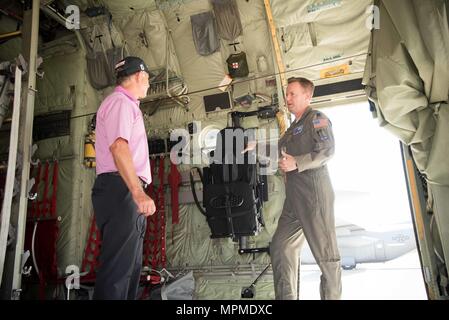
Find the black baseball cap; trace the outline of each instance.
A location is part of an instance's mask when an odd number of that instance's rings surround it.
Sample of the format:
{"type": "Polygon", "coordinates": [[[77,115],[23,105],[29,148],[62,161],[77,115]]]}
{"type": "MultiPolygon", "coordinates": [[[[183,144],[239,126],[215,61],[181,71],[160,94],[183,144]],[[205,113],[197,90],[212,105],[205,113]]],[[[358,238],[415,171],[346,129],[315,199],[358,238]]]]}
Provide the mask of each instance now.
{"type": "Polygon", "coordinates": [[[128,56],[118,62],[115,66],[115,70],[116,76],[117,78],[131,75],[135,73],[140,71],[144,71],[148,73],[150,76],[150,72],[147,66],[143,60],[137,57],[132,56],[128,56]]]}

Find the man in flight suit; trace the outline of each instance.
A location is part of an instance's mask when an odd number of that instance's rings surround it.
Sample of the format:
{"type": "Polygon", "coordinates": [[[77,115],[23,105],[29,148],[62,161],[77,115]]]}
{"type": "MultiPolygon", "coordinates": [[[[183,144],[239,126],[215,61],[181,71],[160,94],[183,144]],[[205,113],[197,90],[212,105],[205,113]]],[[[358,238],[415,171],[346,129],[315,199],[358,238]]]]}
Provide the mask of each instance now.
{"type": "Polygon", "coordinates": [[[337,246],[334,217],[334,194],[327,168],[326,163],[334,155],[334,139],[330,121],[321,111],[313,110],[309,105],[313,96],[314,86],[312,82],[304,78],[289,78],[286,95],[288,108],[295,116],[295,121],[289,128],[279,142],[280,157],[279,168],[286,174],[286,197],[282,213],[270,246],[276,299],[289,300],[295,300],[299,298],[299,284],[300,252],[305,236],[313,255],[322,272],[320,288],[321,299],[341,299],[341,279],[340,258],[337,246]]]}

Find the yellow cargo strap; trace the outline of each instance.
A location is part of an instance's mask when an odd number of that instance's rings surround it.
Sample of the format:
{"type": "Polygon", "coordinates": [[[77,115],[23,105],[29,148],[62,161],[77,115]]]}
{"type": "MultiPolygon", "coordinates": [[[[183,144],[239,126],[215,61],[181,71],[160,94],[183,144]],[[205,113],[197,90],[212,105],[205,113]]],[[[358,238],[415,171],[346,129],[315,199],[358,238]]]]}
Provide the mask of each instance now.
{"type": "MultiPolygon", "coordinates": [[[[282,89],[282,95],[285,102],[284,92],[287,86],[287,82],[285,72],[285,68],[283,63],[279,44],[277,40],[276,29],[273,18],[271,7],[269,0],[264,0],[264,4],[270,29],[272,38],[272,42],[274,49],[276,58],[276,62],[278,67],[282,89]]],[[[284,104],[279,108],[279,112],[276,115],[278,122],[281,137],[285,133],[286,129],[286,118],[288,114],[284,104]]]]}

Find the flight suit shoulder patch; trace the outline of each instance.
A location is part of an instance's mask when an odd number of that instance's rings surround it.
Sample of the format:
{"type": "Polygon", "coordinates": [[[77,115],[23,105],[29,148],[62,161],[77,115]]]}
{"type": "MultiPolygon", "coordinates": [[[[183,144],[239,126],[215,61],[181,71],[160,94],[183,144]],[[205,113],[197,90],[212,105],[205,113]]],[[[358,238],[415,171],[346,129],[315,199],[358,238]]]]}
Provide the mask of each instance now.
{"type": "Polygon", "coordinates": [[[324,118],[317,118],[312,121],[315,129],[319,129],[327,127],[329,124],[329,123],[328,119],[324,118]]]}
{"type": "Polygon", "coordinates": [[[312,122],[315,132],[315,133],[321,142],[326,143],[327,143],[330,137],[329,138],[328,128],[331,124],[328,118],[323,114],[319,112],[317,112],[314,116],[312,122]]]}

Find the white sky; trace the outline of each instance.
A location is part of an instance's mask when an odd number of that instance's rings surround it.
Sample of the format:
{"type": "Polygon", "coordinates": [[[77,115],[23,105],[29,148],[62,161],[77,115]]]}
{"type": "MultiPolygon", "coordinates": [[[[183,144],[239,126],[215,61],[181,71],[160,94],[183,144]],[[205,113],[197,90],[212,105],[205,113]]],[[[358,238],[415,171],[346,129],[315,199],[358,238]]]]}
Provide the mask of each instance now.
{"type": "Polygon", "coordinates": [[[401,156],[399,140],[386,130],[378,125],[377,119],[373,119],[367,102],[328,108],[322,110],[331,120],[336,143],[336,152],[334,157],[329,163],[329,169],[336,196],[335,210],[337,219],[343,219],[367,228],[406,222],[410,222],[411,218],[401,156]]]}

